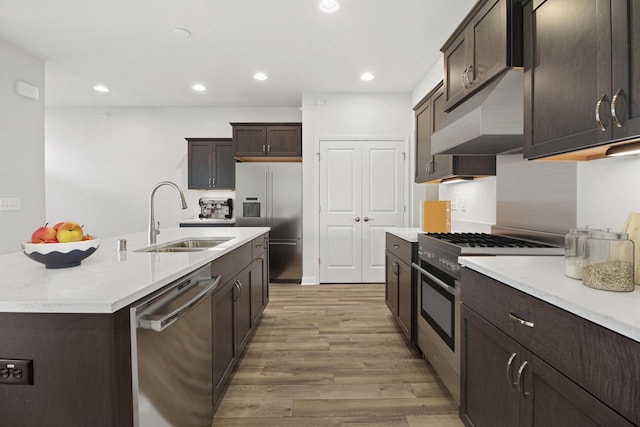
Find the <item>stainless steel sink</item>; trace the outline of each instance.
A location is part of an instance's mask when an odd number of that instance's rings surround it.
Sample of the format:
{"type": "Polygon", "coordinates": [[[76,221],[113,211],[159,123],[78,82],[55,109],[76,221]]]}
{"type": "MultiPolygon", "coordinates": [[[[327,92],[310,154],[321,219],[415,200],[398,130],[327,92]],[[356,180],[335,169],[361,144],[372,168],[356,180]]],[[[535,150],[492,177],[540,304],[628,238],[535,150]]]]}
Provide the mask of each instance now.
{"type": "Polygon", "coordinates": [[[154,247],[137,250],[136,252],[161,252],[178,253],[202,251],[215,247],[232,239],[232,237],[216,237],[214,238],[190,238],[154,247]]]}

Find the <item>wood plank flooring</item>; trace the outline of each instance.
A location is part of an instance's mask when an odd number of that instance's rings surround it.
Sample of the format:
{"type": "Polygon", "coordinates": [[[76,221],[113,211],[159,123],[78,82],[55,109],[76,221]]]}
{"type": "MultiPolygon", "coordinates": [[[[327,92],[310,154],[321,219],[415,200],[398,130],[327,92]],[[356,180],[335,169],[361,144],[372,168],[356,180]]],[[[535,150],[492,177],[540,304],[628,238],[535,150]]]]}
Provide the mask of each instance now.
{"type": "Polygon", "coordinates": [[[315,427],[356,426],[379,427],[460,427],[456,404],[429,365],[406,345],[384,302],[384,284],[370,284],[305,286],[285,284],[270,284],[270,301],[254,336],[247,348],[213,420],[214,427],[235,426],[292,426],[315,427]]]}

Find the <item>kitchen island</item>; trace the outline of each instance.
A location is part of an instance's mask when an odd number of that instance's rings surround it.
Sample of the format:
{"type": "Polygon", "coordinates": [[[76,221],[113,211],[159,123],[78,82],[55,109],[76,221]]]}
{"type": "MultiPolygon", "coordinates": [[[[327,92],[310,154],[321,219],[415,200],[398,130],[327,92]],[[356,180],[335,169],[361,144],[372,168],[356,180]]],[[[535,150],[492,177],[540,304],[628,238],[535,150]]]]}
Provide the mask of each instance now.
{"type": "Polygon", "coordinates": [[[134,404],[132,378],[136,367],[132,360],[132,338],[135,334],[130,309],[138,301],[211,262],[211,274],[222,274],[220,286],[214,291],[212,303],[213,361],[214,394],[219,395],[258,321],[268,297],[268,272],[265,253],[268,228],[230,228],[188,228],[164,229],[152,247],[146,243],[147,233],[139,233],[102,239],[99,249],[78,267],[56,270],[48,269],[19,253],[0,256],[0,358],[31,361],[27,384],[4,383],[0,377],[0,398],[3,403],[0,413],[0,425],[95,426],[134,426],[134,404]],[[223,238],[224,242],[207,250],[179,253],[156,253],[138,251],[189,238],[213,238],[223,238]],[[127,239],[128,251],[117,251],[117,239],[127,239]],[[241,276],[247,287],[241,291],[238,282],[241,276]],[[217,355],[218,346],[230,349],[223,354],[217,355]]]}

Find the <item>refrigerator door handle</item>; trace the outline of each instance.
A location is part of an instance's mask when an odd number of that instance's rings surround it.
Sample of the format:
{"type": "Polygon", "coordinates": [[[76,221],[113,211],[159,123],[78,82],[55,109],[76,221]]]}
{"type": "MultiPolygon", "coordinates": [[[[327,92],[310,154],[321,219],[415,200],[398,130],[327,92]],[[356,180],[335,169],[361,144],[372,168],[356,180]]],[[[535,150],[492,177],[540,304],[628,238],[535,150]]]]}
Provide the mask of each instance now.
{"type": "Polygon", "coordinates": [[[274,245],[282,245],[291,246],[295,246],[298,244],[295,242],[288,242],[284,241],[280,242],[276,241],[270,241],[269,244],[270,246],[274,245]]]}

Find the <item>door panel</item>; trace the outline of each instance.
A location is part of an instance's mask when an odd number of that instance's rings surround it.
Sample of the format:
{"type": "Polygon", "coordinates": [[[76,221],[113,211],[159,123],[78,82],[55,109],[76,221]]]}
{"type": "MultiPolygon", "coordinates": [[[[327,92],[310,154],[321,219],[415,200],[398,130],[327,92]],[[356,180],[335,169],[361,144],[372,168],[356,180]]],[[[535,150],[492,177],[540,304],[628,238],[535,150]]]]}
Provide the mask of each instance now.
{"type": "Polygon", "coordinates": [[[333,141],[321,144],[320,157],[320,203],[321,207],[320,218],[320,281],[327,283],[356,283],[361,281],[361,260],[359,255],[361,235],[361,222],[355,219],[360,218],[362,169],[361,162],[361,144],[357,141],[333,141]]]}
{"type": "Polygon", "coordinates": [[[362,282],[384,282],[385,277],[384,272],[385,228],[399,226],[403,221],[403,164],[402,143],[393,141],[368,141],[363,144],[363,150],[362,217],[362,263],[363,269],[362,282]]]}

